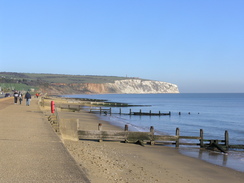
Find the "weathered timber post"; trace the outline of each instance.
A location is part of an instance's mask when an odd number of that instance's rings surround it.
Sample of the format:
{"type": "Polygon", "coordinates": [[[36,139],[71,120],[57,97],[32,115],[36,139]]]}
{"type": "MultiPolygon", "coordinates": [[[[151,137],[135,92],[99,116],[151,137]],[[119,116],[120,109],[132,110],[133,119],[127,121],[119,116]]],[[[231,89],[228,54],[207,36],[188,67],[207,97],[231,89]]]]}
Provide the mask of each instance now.
{"type": "Polygon", "coordinates": [[[140,110],[140,116],[141,114],[141,108],[140,110]]]}
{"type": "Polygon", "coordinates": [[[218,144],[218,140],[213,140],[213,143],[211,143],[211,146],[215,147],[220,151],[224,153],[226,153],[226,151],[221,147],[222,146],[218,144]]]}
{"type": "MultiPolygon", "coordinates": [[[[102,123],[99,123],[98,126],[98,130],[101,131],[102,131],[102,123]]],[[[97,141],[102,142],[103,141],[100,136],[100,139],[97,141]]]]}
{"type": "Polygon", "coordinates": [[[124,131],[128,131],[128,125],[125,125],[124,131]]]}
{"type": "Polygon", "coordinates": [[[200,147],[203,147],[204,146],[203,141],[203,129],[200,129],[200,147]]]}
{"type": "Polygon", "coordinates": [[[159,110],[159,117],[161,113],[160,112],[159,110]]]}
{"type": "Polygon", "coordinates": [[[41,99],[42,103],[41,101],[42,107],[44,107],[44,97],[42,97],[41,99]]]}
{"type": "Polygon", "coordinates": [[[98,130],[101,131],[102,131],[102,123],[99,123],[98,126],[98,130]]]}
{"type": "Polygon", "coordinates": [[[229,135],[227,129],[225,132],[225,142],[226,150],[230,149],[229,148],[229,135]]]}
{"type": "MultiPolygon", "coordinates": [[[[125,125],[124,131],[128,131],[128,125],[125,125]]],[[[128,143],[128,141],[129,140],[125,139],[124,143],[128,143]]]]}
{"type": "Polygon", "coordinates": [[[180,132],[179,128],[176,128],[176,133],[177,139],[175,143],[177,148],[178,146],[179,148],[179,136],[180,132]]]}
{"type": "Polygon", "coordinates": [[[151,109],[149,112],[151,116],[151,109]]]}
{"type": "Polygon", "coordinates": [[[131,108],[129,114],[130,115],[132,115],[131,108]]]}
{"type": "Polygon", "coordinates": [[[171,117],[171,112],[169,110],[169,114],[171,117]]]}
{"type": "Polygon", "coordinates": [[[122,114],[121,109],[120,107],[120,111],[119,114],[121,115],[122,114]]]}
{"type": "Polygon", "coordinates": [[[152,125],[150,128],[150,132],[152,136],[152,140],[150,141],[150,145],[154,145],[155,144],[154,137],[154,127],[152,125]]]}

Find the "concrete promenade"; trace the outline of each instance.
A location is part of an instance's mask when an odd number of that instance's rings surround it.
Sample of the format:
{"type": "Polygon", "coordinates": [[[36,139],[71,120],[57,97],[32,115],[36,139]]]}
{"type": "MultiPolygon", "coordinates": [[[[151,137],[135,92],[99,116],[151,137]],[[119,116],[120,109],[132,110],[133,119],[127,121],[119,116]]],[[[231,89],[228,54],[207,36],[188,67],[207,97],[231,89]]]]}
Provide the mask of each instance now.
{"type": "Polygon", "coordinates": [[[30,106],[25,106],[25,99],[22,104],[14,104],[14,97],[0,98],[0,182],[3,183],[27,183],[31,182],[44,183],[66,183],[70,182],[75,183],[88,183],[90,182],[84,173],[65,148],[61,140],[54,131],[39,108],[37,99],[33,98],[30,106]]]}

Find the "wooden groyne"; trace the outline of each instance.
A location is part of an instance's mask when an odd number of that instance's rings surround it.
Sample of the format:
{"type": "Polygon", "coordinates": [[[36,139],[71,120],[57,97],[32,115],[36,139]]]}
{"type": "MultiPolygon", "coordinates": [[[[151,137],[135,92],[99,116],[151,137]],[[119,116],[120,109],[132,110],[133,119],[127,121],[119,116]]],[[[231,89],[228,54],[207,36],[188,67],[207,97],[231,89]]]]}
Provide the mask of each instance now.
{"type": "Polygon", "coordinates": [[[204,139],[203,131],[201,128],[199,136],[180,136],[180,129],[176,127],[176,131],[175,135],[156,135],[154,132],[154,128],[152,125],[149,132],[136,132],[128,131],[128,125],[125,125],[125,131],[117,131],[113,130],[105,131],[102,130],[102,124],[98,124],[98,130],[89,130],[91,131],[78,130],[78,136],[79,140],[96,140],[100,142],[103,141],[118,141],[134,143],[138,143],[142,145],[148,144],[155,145],[174,145],[176,148],[182,145],[191,146],[197,146],[211,150],[217,150],[225,153],[231,148],[244,148],[244,145],[229,145],[229,138],[228,131],[225,131],[224,139],[220,140],[216,139],[204,139]],[[182,142],[181,139],[190,140],[196,140],[196,142],[188,142],[186,141],[182,142]]]}
{"type": "MultiPolygon", "coordinates": [[[[107,131],[102,130],[102,125],[100,122],[98,125],[98,129],[92,130],[83,130],[77,129],[77,135],[79,140],[95,140],[100,142],[105,141],[116,141],[128,143],[137,143],[143,146],[147,144],[154,145],[168,145],[177,147],[177,148],[183,145],[188,146],[197,146],[211,150],[216,150],[225,153],[230,149],[244,149],[244,145],[233,145],[229,144],[229,136],[228,131],[225,131],[223,139],[208,139],[204,138],[204,133],[202,129],[200,129],[199,136],[184,136],[180,135],[180,129],[176,127],[175,135],[159,135],[155,134],[153,125],[150,127],[150,131],[148,132],[129,131],[128,125],[125,124],[124,131],[120,130],[121,131],[111,130],[105,130],[107,131]],[[187,142],[187,140],[191,140],[191,142],[187,142]]],[[[59,132],[59,123],[60,119],[57,112],[54,114],[48,117],[48,119],[54,128],[56,132],[59,132]]]]}
{"type": "Polygon", "coordinates": [[[142,112],[141,110],[138,112],[131,112],[131,110],[129,114],[132,115],[138,115],[142,116],[140,115],[152,116],[156,116],[167,115],[171,115],[171,112],[165,113],[163,113],[159,111],[158,113],[154,113],[150,110],[149,112],[142,112]]]}
{"type": "MultiPolygon", "coordinates": [[[[119,112],[114,112],[113,113],[112,108],[99,107],[91,107],[89,111],[89,112],[93,113],[108,114],[112,115],[112,114],[129,115],[147,116],[161,116],[166,115],[170,116],[172,114],[171,111],[167,112],[163,112],[159,111],[157,112],[153,112],[150,110],[147,112],[143,112],[141,109],[137,112],[133,112],[132,109],[129,109],[129,112],[125,113],[127,112],[122,112],[122,110],[120,107],[119,112]]],[[[180,115],[183,113],[179,112],[178,111],[178,115],[180,115]]],[[[190,113],[192,112],[187,112],[188,115],[192,114],[190,113]]],[[[201,113],[196,113],[199,114],[201,113]]]]}
{"type": "MultiPolygon", "coordinates": [[[[91,99],[79,98],[62,98],[58,97],[60,98],[54,98],[56,99],[55,103],[56,107],[58,107],[62,109],[67,109],[67,110],[75,112],[76,111],[80,111],[84,106],[88,107],[89,105],[90,109],[90,112],[93,113],[108,114],[112,115],[113,114],[130,115],[151,116],[171,115],[172,114],[169,110],[169,112],[165,112],[157,111],[157,112],[149,110],[148,112],[145,112],[140,109],[139,111],[132,111],[132,109],[129,110],[129,112],[122,112],[122,108],[127,107],[137,107],[141,106],[143,107],[147,106],[147,107],[152,105],[132,105],[125,103],[110,102],[106,102],[106,100],[91,99]],[[112,107],[116,108],[121,107],[118,112],[116,112],[112,111],[112,107]]],[[[48,105],[49,107],[51,99],[53,98],[43,97],[40,100],[40,105],[43,107],[48,105]]],[[[178,115],[182,115],[182,113],[178,111],[178,115]]],[[[188,115],[192,114],[190,113],[192,112],[187,112],[188,115]]]]}
{"type": "Polygon", "coordinates": [[[150,116],[156,116],[167,115],[171,115],[171,112],[164,113],[159,111],[159,112],[156,113],[151,111],[151,110],[148,112],[142,112],[142,110],[141,110],[138,112],[132,112],[132,109],[130,109],[128,113],[122,113],[122,111],[120,107],[119,112],[115,113],[117,112],[112,112],[112,108],[101,108],[103,107],[96,108],[92,107],[94,108],[90,108],[89,112],[91,113],[95,113],[106,114],[106,115],[108,114],[112,115],[111,114],[129,115],[134,115],[147,116],[145,115],[150,116]]]}
{"type": "MultiPolygon", "coordinates": [[[[152,112],[150,109],[148,112],[144,112],[140,109],[139,111],[132,111],[132,109],[128,109],[130,110],[126,113],[127,112],[122,112],[122,110],[120,107],[119,112],[113,112],[112,108],[100,107],[90,107],[89,112],[92,113],[103,114],[107,115],[107,114],[111,115],[113,114],[126,115],[130,115],[147,116],[162,116],[166,115],[170,116],[172,114],[171,111],[167,112],[162,112],[160,111],[156,112],[152,112]]],[[[84,105],[74,105],[70,104],[68,105],[64,105],[58,106],[62,109],[66,109],[74,112],[76,111],[80,111],[83,106],[84,108],[84,105]]],[[[183,113],[179,112],[178,115],[180,115],[183,113]]],[[[190,115],[191,113],[189,112],[186,114],[190,115]]]]}

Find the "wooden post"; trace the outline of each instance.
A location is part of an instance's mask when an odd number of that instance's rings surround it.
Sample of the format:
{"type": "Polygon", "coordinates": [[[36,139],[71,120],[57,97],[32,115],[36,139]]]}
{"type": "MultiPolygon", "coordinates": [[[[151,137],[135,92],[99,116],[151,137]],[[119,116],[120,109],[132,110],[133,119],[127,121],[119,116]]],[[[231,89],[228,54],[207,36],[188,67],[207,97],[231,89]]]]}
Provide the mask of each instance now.
{"type": "Polygon", "coordinates": [[[225,132],[225,140],[226,150],[228,150],[229,146],[229,135],[227,129],[225,132]]]}
{"type": "MultiPolygon", "coordinates": [[[[150,132],[152,135],[153,137],[154,135],[154,127],[152,125],[150,128],[150,132]]],[[[155,143],[154,138],[154,136],[150,142],[150,145],[154,145],[155,143]]]]}
{"type": "Polygon", "coordinates": [[[101,131],[102,131],[102,123],[99,123],[98,126],[98,130],[101,131]]]}
{"type": "MultiPolygon", "coordinates": [[[[98,126],[98,130],[101,131],[102,131],[102,123],[99,123],[98,126]]],[[[97,141],[102,142],[103,140],[101,138],[97,141]]]]}
{"type": "Polygon", "coordinates": [[[171,117],[171,112],[169,110],[169,114],[171,117]]]}
{"type": "Polygon", "coordinates": [[[141,114],[141,108],[140,110],[140,116],[141,114]]]}
{"type": "Polygon", "coordinates": [[[160,110],[159,112],[159,117],[160,115],[160,110]]]}
{"type": "Polygon", "coordinates": [[[128,125],[125,125],[124,131],[128,131],[128,125]]]}
{"type": "Polygon", "coordinates": [[[129,114],[132,115],[131,108],[129,114]]]}
{"type": "MultiPolygon", "coordinates": [[[[125,125],[124,131],[128,131],[128,125],[125,125]]],[[[128,141],[129,140],[125,139],[124,143],[128,143],[128,141]]]]}
{"type": "Polygon", "coordinates": [[[41,98],[42,103],[42,107],[44,107],[44,97],[41,98]]]}
{"type": "Polygon", "coordinates": [[[121,107],[120,110],[119,114],[121,115],[122,111],[121,113],[121,107]]]}
{"type": "Polygon", "coordinates": [[[226,152],[218,143],[218,141],[214,141],[211,145],[214,147],[215,147],[219,150],[224,153],[226,153],[226,152]]]}
{"type": "Polygon", "coordinates": [[[203,147],[204,146],[203,141],[203,129],[200,129],[200,147],[203,147]]]}
{"type": "Polygon", "coordinates": [[[176,134],[177,138],[176,143],[176,147],[179,147],[179,135],[180,133],[179,128],[176,128],[176,134]]]}

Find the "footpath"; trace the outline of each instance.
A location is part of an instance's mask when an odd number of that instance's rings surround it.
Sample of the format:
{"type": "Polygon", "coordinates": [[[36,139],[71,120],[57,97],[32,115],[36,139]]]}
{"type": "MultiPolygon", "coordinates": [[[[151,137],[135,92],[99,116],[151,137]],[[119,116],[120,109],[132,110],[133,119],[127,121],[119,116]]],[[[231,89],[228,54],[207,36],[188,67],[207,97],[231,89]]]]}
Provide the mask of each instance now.
{"type": "Polygon", "coordinates": [[[71,156],[64,146],[61,140],[54,131],[43,114],[38,105],[38,99],[32,99],[30,106],[25,106],[25,101],[21,104],[14,104],[14,100],[12,96],[7,98],[0,98],[0,183],[16,183],[14,182],[23,183],[27,183],[32,182],[39,183],[70,183],[68,182],[77,183],[90,183],[86,175],[71,156]]]}

